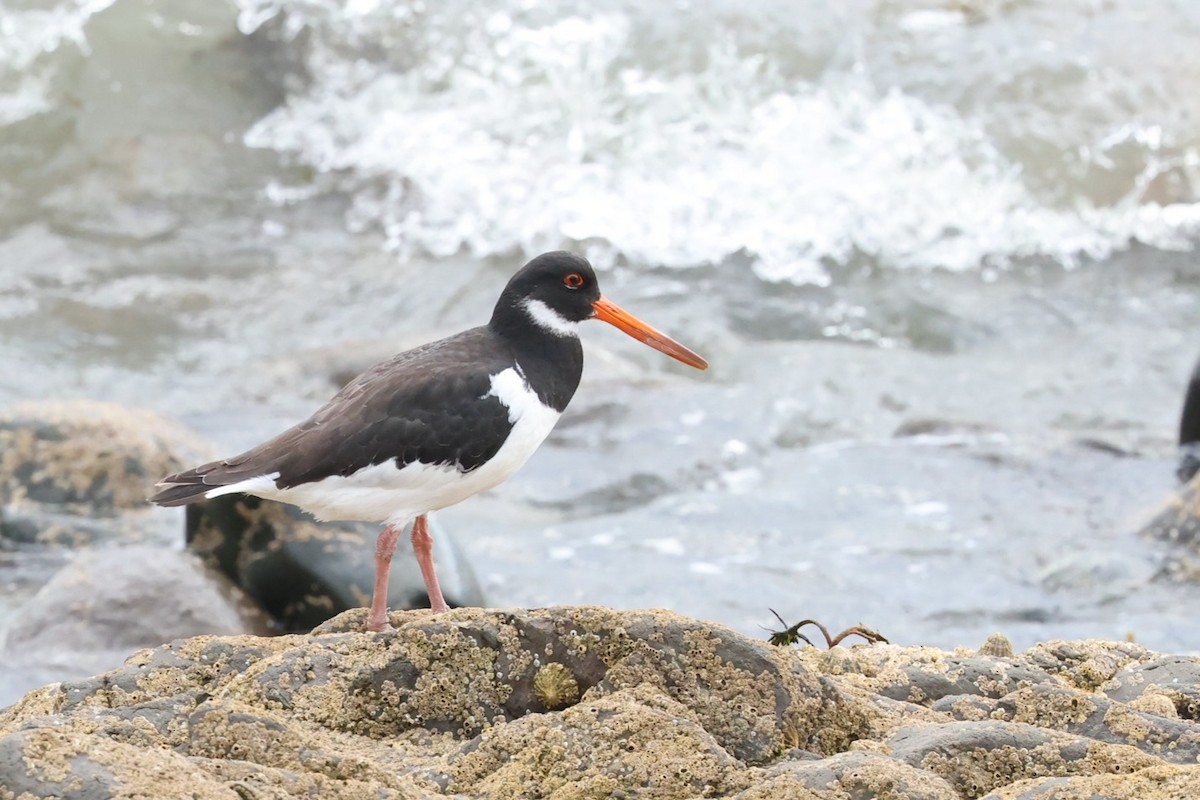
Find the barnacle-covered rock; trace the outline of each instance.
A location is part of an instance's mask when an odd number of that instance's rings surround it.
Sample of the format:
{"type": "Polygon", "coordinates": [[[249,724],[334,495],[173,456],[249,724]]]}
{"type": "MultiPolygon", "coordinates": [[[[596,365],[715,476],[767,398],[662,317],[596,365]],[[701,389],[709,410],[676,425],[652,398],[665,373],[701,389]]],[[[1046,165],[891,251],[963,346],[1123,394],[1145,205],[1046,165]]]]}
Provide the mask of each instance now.
{"type": "Polygon", "coordinates": [[[832,657],[812,649],[774,647],[713,624],[662,611],[617,611],[593,606],[512,611],[465,608],[438,615],[416,611],[392,613],[393,633],[365,634],[365,610],[347,611],[305,636],[201,636],[137,652],[120,668],[95,678],[43,687],[0,714],[0,798],[103,797],[328,798],[651,798],[664,800],[723,797],[741,800],[840,800],[871,797],[910,800],[1190,797],[1200,788],[1196,724],[1175,709],[1199,687],[1191,665],[1126,643],[1052,642],[1013,656],[861,644],[832,657]]]}

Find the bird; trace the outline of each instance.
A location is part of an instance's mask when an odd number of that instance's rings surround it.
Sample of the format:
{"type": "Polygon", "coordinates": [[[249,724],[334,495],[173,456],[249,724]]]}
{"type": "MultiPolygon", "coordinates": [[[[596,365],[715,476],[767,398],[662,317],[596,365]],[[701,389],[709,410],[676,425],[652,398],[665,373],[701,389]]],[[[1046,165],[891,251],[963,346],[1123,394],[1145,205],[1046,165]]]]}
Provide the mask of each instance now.
{"type": "Polygon", "coordinates": [[[1178,442],[1179,446],[1179,462],[1176,473],[1180,483],[1188,483],[1200,469],[1200,360],[1194,367],[1187,386],[1180,418],[1178,442]]]}
{"type": "Polygon", "coordinates": [[[375,546],[375,574],[367,627],[372,632],[389,632],[387,585],[391,561],[404,528],[412,521],[411,543],[434,614],[448,611],[436,573],[426,515],[497,486],[518,470],[545,440],[575,394],[583,372],[583,350],[579,336],[580,322],[600,319],[682,363],[703,370],[709,365],[701,356],[616,305],[601,293],[593,267],[583,256],[562,250],[535,256],[511,277],[499,297],[487,324],[396,354],[353,379],[308,419],[237,456],[205,464],[162,478],[149,500],[161,506],[179,506],[237,492],[295,505],[319,520],[382,522],[375,546]]]}

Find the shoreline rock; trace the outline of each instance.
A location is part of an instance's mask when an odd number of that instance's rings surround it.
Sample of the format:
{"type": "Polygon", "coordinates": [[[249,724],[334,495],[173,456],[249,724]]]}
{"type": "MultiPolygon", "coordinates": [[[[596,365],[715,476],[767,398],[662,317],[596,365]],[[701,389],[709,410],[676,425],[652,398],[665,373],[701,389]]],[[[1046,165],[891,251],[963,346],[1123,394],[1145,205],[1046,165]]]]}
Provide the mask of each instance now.
{"type": "Polygon", "coordinates": [[[1200,688],[1200,659],[1162,656],[1132,644],[1100,641],[1049,642],[1012,656],[881,645],[822,650],[777,648],[720,626],[664,611],[616,611],[595,606],[527,610],[458,609],[436,617],[421,611],[393,613],[394,633],[364,634],[365,610],[347,611],[307,634],[271,638],[202,636],[136,652],[122,667],[91,679],[42,687],[0,713],[0,798],[209,797],[437,798],[736,798],[743,800],[885,797],[917,800],[1176,797],[1200,795],[1200,725],[1179,713],[1200,688]]]}
{"type": "Polygon", "coordinates": [[[123,510],[144,508],[147,489],[158,479],[208,455],[208,446],[180,424],[151,411],[97,401],[74,400],[22,404],[0,411],[0,505],[27,506],[89,518],[114,515],[123,510]]]}

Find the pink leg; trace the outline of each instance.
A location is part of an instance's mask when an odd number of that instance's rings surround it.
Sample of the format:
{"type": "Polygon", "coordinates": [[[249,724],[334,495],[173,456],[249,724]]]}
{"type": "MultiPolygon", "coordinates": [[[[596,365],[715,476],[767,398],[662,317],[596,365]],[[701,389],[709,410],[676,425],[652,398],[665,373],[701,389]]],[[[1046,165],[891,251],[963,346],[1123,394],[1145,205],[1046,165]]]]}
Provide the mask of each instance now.
{"type": "Polygon", "coordinates": [[[432,538],[428,531],[426,515],[422,514],[415,519],[411,537],[414,552],[422,574],[430,600],[431,609],[435,614],[450,610],[442,594],[436,573],[432,555],[432,538]]]}
{"type": "Polygon", "coordinates": [[[375,581],[368,620],[368,630],[372,632],[384,632],[393,630],[388,619],[388,582],[391,561],[402,529],[388,524],[381,532],[377,540],[375,557],[376,567],[375,581]]]}

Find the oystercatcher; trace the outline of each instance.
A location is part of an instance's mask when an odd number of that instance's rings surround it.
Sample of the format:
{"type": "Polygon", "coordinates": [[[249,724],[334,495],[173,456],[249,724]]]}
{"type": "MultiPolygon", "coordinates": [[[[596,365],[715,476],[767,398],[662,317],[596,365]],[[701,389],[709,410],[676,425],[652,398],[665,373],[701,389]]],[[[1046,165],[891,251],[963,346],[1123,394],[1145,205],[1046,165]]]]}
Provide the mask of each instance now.
{"type": "Polygon", "coordinates": [[[524,464],[550,432],[577,389],[584,359],[578,335],[578,324],[594,316],[687,365],[704,370],[708,364],[700,356],[616,306],[601,294],[592,266],[580,256],[558,250],[535,257],[512,277],[498,299],[488,324],[409,350],[373,367],[349,383],[309,419],[241,455],[168,476],[158,483],[151,502],[172,507],[237,492],[294,504],[319,519],[384,522],[375,551],[376,572],[368,625],[371,631],[387,631],[387,585],[391,559],[404,526],[413,521],[411,540],[434,613],[448,610],[438,583],[425,515],[500,484],[524,464]]]}

